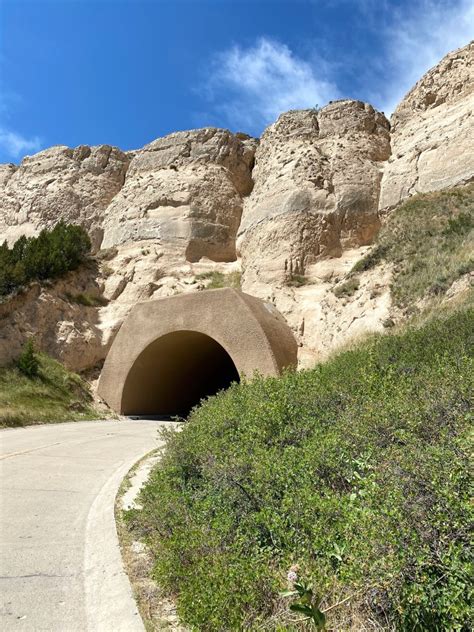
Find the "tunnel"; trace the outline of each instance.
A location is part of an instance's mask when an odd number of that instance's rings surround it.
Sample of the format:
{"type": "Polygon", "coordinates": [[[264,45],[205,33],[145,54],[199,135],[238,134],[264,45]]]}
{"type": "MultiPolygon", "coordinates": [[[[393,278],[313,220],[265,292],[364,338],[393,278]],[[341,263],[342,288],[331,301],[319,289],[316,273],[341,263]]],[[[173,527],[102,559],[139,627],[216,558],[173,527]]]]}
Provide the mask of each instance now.
{"type": "Polygon", "coordinates": [[[127,415],[168,415],[185,417],[195,405],[205,398],[229,387],[231,383],[240,381],[239,374],[228,352],[212,337],[196,331],[175,331],[157,339],[145,348],[135,361],[129,372],[124,385],[122,400],[122,412],[127,415]]]}
{"type": "Polygon", "coordinates": [[[185,416],[195,404],[244,377],[251,378],[255,372],[265,376],[277,376],[284,370],[297,365],[297,343],[285,320],[272,304],[232,288],[225,288],[183,294],[136,303],[117,333],[107,354],[98,384],[98,395],[117,413],[131,416],[138,415],[150,416],[169,415],[185,416]]]}

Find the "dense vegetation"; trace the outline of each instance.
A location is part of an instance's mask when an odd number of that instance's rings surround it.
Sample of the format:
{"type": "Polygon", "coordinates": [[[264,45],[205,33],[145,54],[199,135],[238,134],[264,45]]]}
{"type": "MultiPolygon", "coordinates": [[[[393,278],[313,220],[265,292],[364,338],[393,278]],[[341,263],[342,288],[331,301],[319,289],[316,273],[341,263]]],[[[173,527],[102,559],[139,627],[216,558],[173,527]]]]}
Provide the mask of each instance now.
{"type": "Polygon", "coordinates": [[[392,288],[392,296],[395,304],[408,312],[413,312],[418,299],[436,297],[443,294],[457,278],[474,270],[474,184],[468,186],[416,196],[408,200],[390,216],[379,234],[375,248],[363,259],[356,264],[352,272],[354,283],[357,273],[367,270],[383,262],[392,263],[394,271],[392,288]]]}
{"type": "Polygon", "coordinates": [[[27,344],[24,351],[19,358],[16,366],[0,368],[0,427],[9,426],[19,426],[39,423],[93,419],[99,416],[93,407],[92,397],[87,384],[77,375],[68,371],[59,363],[42,353],[31,352],[31,345],[27,344]]]}
{"type": "Polygon", "coordinates": [[[24,236],[20,237],[10,249],[6,241],[0,245],[0,297],[7,295],[31,281],[57,278],[72,270],[77,269],[91,249],[90,239],[82,227],[74,225],[68,225],[61,221],[51,230],[45,229],[36,237],[28,238],[24,236]]]}
{"type": "Polygon", "coordinates": [[[321,596],[319,607],[326,612],[327,629],[463,630],[470,629],[473,556],[468,537],[473,516],[468,494],[469,434],[473,418],[474,374],[474,309],[467,308],[396,334],[371,338],[362,346],[344,352],[313,370],[287,374],[282,378],[259,378],[234,386],[195,409],[181,433],[168,433],[168,447],[143,492],[144,510],[128,512],[129,525],[147,538],[156,560],[154,576],[161,587],[176,596],[179,613],[185,623],[198,630],[303,630],[308,624],[288,608],[292,599],[280,595],[286,589],[288,569],[295,569],[299,579],[312,582],[314,592],[321,596]]]}

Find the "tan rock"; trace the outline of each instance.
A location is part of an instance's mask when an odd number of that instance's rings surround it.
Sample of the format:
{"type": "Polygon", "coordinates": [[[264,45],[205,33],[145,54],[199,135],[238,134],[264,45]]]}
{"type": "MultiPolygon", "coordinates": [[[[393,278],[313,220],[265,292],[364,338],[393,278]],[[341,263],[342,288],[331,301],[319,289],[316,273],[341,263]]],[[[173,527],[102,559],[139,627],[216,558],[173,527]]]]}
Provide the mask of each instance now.
{"type": "Polygon", "coordinates": [[[392,117],[392,155],[384,171],[381,190],[380,209],[386,211],[396,206],[403,200],[416,193],[439,190],[468,183],[474,178],[474,41],[466,46],[449,54],[436,66],[424,75],[398,106],[392,117]]]}
{"type": "Polygon", "coordinates": [[[103,145],[94,147],[82,146],[73,149],[63,146],[52,147],[36,154],[25,158],[19,166],[7,165],[0,165],[0,237],[12,242],[22,235],[33,235],[43,228],[52,226],[62,219],[71,223],[80,223],[88,230],[95,249],[99,247],[102,240],[102,223],[105,210],[112,199],[122,187],[130,159],[118,148],[103,145]]]}
{"type": "Polygon", "coordinates": [[[320,258],[340,256],[344,249],[370,243],[379,228],[377,211],[382,162],[390,155],[389,125],[384,116],[363,102],[346,100],[332,103],[318,112],[313,110],[293,111],[284,114],[264,132],[257,152],[253,175],[255,184],[251,195],[246,199],[238,240],[243,266],[245,291],[262,296],[262,285],[276,286],[295,274],[304,274],[307,267],[320,258]]]}
{"type": "Polygon", "coordinates": [[[241,216],[243,203],[242,199],[252,188],[251,170],[256,141],[243,135],[235,135],[225,130],[207,128],[186,132],[179,132],[153,142],[137,152],[131,162],[124,186],[108,208],[104,225],[104,248],[140,241],[147,241],[162,248],[162,252],[168,258],[194,262],[205,256],[215,261],[231,261],[236,259],[235,239],[241,216]]]}

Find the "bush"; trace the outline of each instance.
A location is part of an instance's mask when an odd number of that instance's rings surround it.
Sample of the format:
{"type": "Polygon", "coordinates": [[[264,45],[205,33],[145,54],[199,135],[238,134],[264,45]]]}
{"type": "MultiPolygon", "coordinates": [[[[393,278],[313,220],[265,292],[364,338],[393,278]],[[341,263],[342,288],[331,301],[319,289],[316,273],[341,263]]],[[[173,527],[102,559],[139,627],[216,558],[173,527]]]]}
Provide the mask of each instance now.
{"type": "Polygon", "coordinates": [[[349,297],[355,294],[355,292],[359,289],[360,285],[359,279],[355,278],[351,278],[343,283],[336,286],[333,290],[334,295],[338,298],[349,297]]]}
{"type": "Polygon", "coordinates": [[[198,630],[304,630],[280,592],[286,588],[288,570],[297,566],[302,581],[311,582],[330,629],[351,629],[446,630],[469,630],[473,556],[469,533],[473,518],[469,492],[469,453],[474,401],[474,309],[469,309],[401,333],[372,338],[361,347],[343,353],[315,369],[273,378],[256,377],[212,398],[194,412],[181,433],[167,432],[168,446],[142,494],[143,511],[129,513],[129,519],[145,536],[156,558],[154,577],[161,587],[177,597],[178,611],[185,623],[198,630]]]}
{"type": "Polygon", "coordinates": [[[0,296],[7,295],[31,281],[57,278],[72,270],[77,269],[90,251],[91,245],[89,237],[81,226],[69,225],[61,221],[51,230],[44,229],[37,237],[28,238],[21,236],[10,249],[6,241],[0,246],[0,296]]]}
{"type": "Polygon", "coordinates": [[[35,353],[34,348],[33,340],[29,338],[26,343],[22,352],[19,357],[17,361],[17,366],[20,371],[29,378],[33,378],[38,376],[39,368],[39,361],[35,353]]]}

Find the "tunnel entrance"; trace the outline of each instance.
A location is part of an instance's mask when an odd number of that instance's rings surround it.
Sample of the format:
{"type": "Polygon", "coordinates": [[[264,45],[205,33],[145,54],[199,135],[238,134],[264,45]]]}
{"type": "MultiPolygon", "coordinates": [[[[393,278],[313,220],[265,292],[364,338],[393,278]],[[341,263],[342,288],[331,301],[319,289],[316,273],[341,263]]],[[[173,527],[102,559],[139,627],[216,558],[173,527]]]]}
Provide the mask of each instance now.
{"type": "Polygon", "coordinates": [[[239,382],[239,374],[232,359],[225,349],[215,340],[209,336],[195,331],[175,331],[157,339],[146,347],[138,357],[130,369],[125,382],[122,399],[122,412],[127,415],[173,415],[186,416],[200,400],[228,387],[233,382],[239,382]]]}

